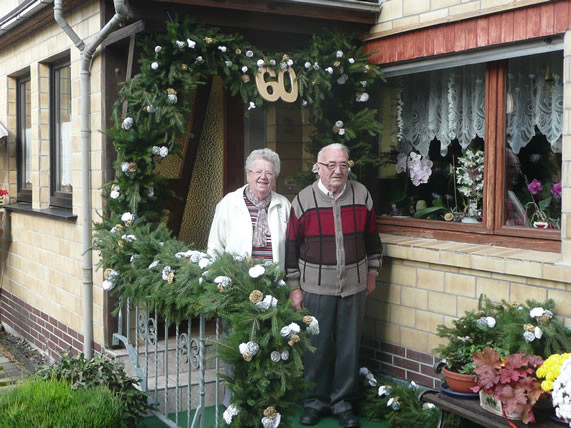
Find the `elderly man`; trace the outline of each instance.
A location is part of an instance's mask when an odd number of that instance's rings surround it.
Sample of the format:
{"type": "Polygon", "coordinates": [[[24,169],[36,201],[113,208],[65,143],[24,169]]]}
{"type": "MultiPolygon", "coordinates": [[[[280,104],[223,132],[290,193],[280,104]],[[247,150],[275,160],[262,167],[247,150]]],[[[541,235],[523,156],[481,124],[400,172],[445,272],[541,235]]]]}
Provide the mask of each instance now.
{"type": "Polygon", "coordinates": [[[359,374],[358,359],[366,296],[374,291],[381,262],[382,251],[380,239],[376,229],[376,220],[371,195],[362,184],[347,179],[350,171],[347,147],[341,144],[332,144],[320,150],[316,164],[319,180],[301,191],[293,200],[286,236],[286,275],[291,288],[290,297],[296,310],[305,307],[319,320],[320,334],[312,337],[311,342],[316,348],[315,353],[307,352],[304,358],[305,365],[306,395],[303,414],[299,422],[304,425],[315,425],[324,416],[332,412],[343,427],[359,427],[359,422],[352,409],[351,400],[357,391],[359,374]]]}

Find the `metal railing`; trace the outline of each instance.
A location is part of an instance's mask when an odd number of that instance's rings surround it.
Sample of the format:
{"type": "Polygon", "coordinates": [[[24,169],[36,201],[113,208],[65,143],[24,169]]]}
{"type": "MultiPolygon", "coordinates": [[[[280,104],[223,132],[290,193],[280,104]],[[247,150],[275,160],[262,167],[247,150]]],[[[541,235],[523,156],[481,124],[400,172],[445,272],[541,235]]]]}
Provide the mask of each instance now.
{"type": "MultiPolygon", "coordinates": [[[[136,375],[140,380],[140,386],[143,391],[147,392],[150,402],[156,405],[156,410],[152,412],[164,423],[172,427],[180,427],[180,413],[186,411],[187,415],[185,427],[205,427],[206,392],[206,365],[206,319],[201,315],[198,319],[198,337],[193,337],[193,325],[197,320],[191,318],[182,323],[172,323],[161,317],[156,311],[151,315],[146,304],[144,310],[128,301],[118,314],[118,332],[113,334],[113,345],[119,345],[120,341],[125,347],[136,375]],[[164,343],[160,344],[159,320],[164,326],[164,343]],[[193,376],[198,375],[198,383],[193,384],[193,376]],[[173,359],[175,367],[168,368],[173,359]],[[169,413],[174,414],[174,420],[169,418],[169,413]],[[132,328],[133,321],[137,324],[132,328]],[[172,403],[174,394],[174,408],[172,403]],[[192,417],[191,410],[195,410],[192,417]],[[194,398],[197,394],[199,399],[194,398]]],[[[217,374],[221,365],[217,356],[214,360],[214,375],[210,377],[209,385],[214,385],[215,427],[220,426],[220,412],[219,407],[220,384],[217,374]]],[[[216,319],[216,341],[220,340],[220,319],[216,319]]]]}

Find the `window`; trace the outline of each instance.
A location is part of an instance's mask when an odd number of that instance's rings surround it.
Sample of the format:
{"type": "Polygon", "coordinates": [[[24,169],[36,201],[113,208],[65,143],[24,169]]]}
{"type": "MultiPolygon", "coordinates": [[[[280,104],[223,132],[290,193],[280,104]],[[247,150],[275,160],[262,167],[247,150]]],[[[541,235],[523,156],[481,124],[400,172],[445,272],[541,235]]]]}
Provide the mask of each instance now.
{"type": "Polygon", "coordinates": [[[543,249],[559,250],[561,207],[561,149],[563,106],[563,56],[561,51],[548,53],[481,64],[475,64],[392,77],[382,91],[380,109],[385,130],[380,140],[380,150],[383,163],[379,169],[381,230],[460,240],[508,244],[536,248],[539,240],[547,245],[543,249]]]}
{"type": "Polygon", "coordinates": [[[51,83],[50,127],[51,131],[51,205],[68,208],[72,207],[72,167],[71,104],[71,78],[69,62],[62,62],[52,66],[51,83]]]}
{"type": "Polygon", "coordinates": [[[17,101],[16,105],[17,131],[17,151],[18,173],[17,179],[18,183],[18,193],[17,197],[18,201],[32,202],[32,144],[31,111],[31,97],[30,78],[29,75],[20,78],[16,80],[16,93],[17,101]]]}

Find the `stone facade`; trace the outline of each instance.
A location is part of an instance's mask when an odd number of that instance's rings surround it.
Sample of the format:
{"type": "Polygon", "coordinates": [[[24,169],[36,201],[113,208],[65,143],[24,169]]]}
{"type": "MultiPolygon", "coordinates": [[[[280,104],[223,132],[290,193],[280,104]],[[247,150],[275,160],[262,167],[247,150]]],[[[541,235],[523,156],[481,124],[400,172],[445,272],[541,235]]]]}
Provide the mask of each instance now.
{"type": "MultiPolygon", "coordinates": [[[[16,202],[17,187],[16,156],[16,78],[23,70],[29,70],[31,93],[32,161],[32,208],[36,210],[47,208],[50,202],[50,167],[49,84],[50,62],[68,54],[71,66],[72,130],[72,147],[73,214],[79,217],[75,220],[65,220],[17,212],[0,214],[4,225],[4,232],[1,238],[0,255],[2,310],[18,314],[18,305],[23,314],[30,313],[36,316],[3,316],[1,321],[46,351],[54,344],[62,349],[69,345],[79,349],[76,342],[47,340],[41,345],[31,330],[39,332],[48,325],[56,326],[65,332],[74,332],[74,341],[83,329],[81,250],[81,222],[79,218],[81,209],[80,110],[80,75],[79,52],[57,24],[53,22],[0,50],[0,93],[5,94],[0,106],[0,120],[9,131],[7,142],[0,144],[0,188],[8,189],[12,202],[16,202]]],[[[101,189],[102,183],[102,113],[101,56],[97,55],[93,60],[91,83],[91,175],[93,220],[98,218],[95,210],[100,212],[102,207],[101,189]]],[[[64,16],[81,39],[88,40],[101,29],[99,1],[90,1],[83,4],[64,16]]],[[[99,350],[104,341],[103,322],[103,294],[100,271],[94,271],[94,345],[99,350]]]]}
{"type": "Polygon", "coordinates": [[[503,247],[382,234],[385,252],[385,257],[377,289],[368,301],[363,350],[363,363],[370,367],[435,388],[439,381],[431,367],[434,361],[431,351],[444,341],[436,335],[436,326],[440,324],[450,325],[451,321],[463,315],[465,311],[477,309],[479,295],[484,294],[495,302],[507,301],[523,302],[530,298],[542,301],[551,298],[556,302],[555,311],[567,326],[571,328],[571,268],[560,264],[561,254],[503,247]]]}
{"type": "Polygon", "coordinates": [[[527,6],[549,2],[551,0],[385,0],[383,4],[382,10],[379,16],[377,25],[373,26],[371,30],[371,38],[381,37],[425,27],[496,13],[500,11],[519,8],[527,6]]]}
{"type": "MultiPolygon", "coordinates": [[[[564,35],[563,63],[564,67],[564,102],[563,127],[561,252],[534,251],[478,244],[446,241],[381,233],[385,251],[384,263],[377,289],[368,301],[362,356],[363,363],[370,368],[436,388],[440,380],[431,367],[436,360],[431,351],[443,341],[436,334],[436,326],[442,324],[449,325],[468,310],[477,309],[479,294],[484,294],[497,303],[502,300],[522,302],[530,298],[538,300],[553,299],[556,304],[555,312],[571,329],[571,95],[571,36],[568,18],[571,2],[484,0],[386,0],[377,25],[371,29],[369,51],[377,51],[371,59],[384,67],[406,58],[392,59],[386,50],[406,42],[411,43],[420,35],[431,37],[440,27],[445,32],[472,24],[477,31],[472,34],[480,41],[478,24],[483,24],[486,16],[502,24],[502,13],[521,13],[525,10],[528,15],[554,7],[562,16],[546,13],[538,20],[539,30],[537,34],[503,41],[504,32],[492,43],[471,46],[439,52],[434,50],[419,58],[414,47],[404,47],[401,53],[409,55],[408,61],[428,59],[439,54],[469,53],[470,48],[501,47],[504,42],[525,44],[526,40],[553,34],[564,35]]],[[[486,38],[490,27],[485,26],[486,38]]]]}

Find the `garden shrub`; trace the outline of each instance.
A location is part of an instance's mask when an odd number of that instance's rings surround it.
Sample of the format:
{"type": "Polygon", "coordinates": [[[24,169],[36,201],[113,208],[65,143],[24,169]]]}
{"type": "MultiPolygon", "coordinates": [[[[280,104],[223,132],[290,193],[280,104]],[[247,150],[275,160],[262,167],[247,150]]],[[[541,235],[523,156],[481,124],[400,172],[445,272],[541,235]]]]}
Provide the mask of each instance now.
{"type": "Polygon", "coordinates": [[[123,426],[123,403],[107,387],[102,385],[87,389],[73,390],[68,382],[51,379],[41,379],[35,378],[20,385],[0,395],[0,427],[83,427],[98,428],[119,427],[123,426]]]}
{"type": "Polygon", "coordinates": [[[147,414],[153,407],[148,401],[147,394],[136,388],[139,380],[127,376],[121,363],[110,359],[101,354],[97,354],[88,361],[82,353],[75,358],[69,349],[60,353],[60,360],[39,370],[36,376],[41,379],[56,378],[70,383],[72,389],[91,388],[100,385],[105,385],[123,403],[123,418],[125,423],[129,425],[135,425],[137,421],[147,414]]]}

